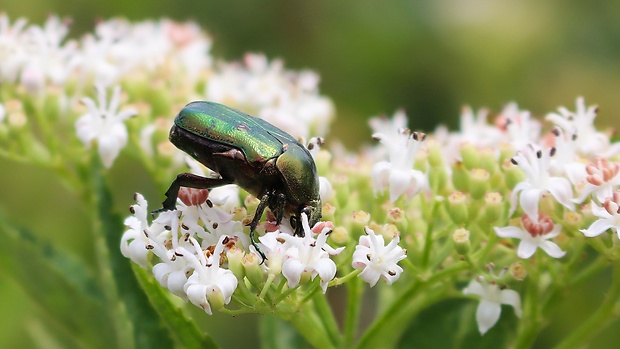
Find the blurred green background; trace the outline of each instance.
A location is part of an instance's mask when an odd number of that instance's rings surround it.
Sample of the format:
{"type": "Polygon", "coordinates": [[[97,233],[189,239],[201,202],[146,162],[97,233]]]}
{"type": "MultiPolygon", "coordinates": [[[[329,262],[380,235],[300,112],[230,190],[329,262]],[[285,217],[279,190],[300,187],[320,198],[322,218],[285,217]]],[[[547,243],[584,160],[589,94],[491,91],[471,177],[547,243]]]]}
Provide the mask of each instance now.
{"type": "MultiPolygon", "coordinates": [[[[449,0],[417,1],[390,0],[378,1],[343,0],[323,1],[279,0],[210,1],[171,0],[157,1],[27,0],[5,1],[0,6],[13,20],[23,15],[32,23],[42,23],[51,12],[73,20],[71,35],[78,36],[92,29],[96,20],[117,16],[138,20],[166,17],[178,20],[195,20],[213,36],[213,57],[229,60],[239,60],[245,52],[265,52],[269,58],[283,58],[288,69],[310,68],[321,75],[321,91],[335,102],[337,117],[329,138],[342,140],[352,149],[371,136],[365,120],[372,115],[390,114],[403,107],[410,117],[410,128],[431,132],[439,122],[457,128],[460,108],[463,104],[500,110],[503,104],[513,100],[540,117],[562,105],[574,110],[575,96],[585,96],[587,104],[598,104],[601,108],[597,125],[617,126],[620,112],[620,2],[611,0],[591,2],[557,0],[545,1],[449,0]]],[[[1,164],[0,183],[28,183],[27,195],[17,186],[2,191],[0,209],[34,230],[54,232],[48,239],[60,239],[87,260],[91,260],[85,233],[79,230],[86,225],[81,216],[58,215],[48,208],[61,201],[63,210],[78,210],[79,202],[68,194],[59,182],[38,180],[50,175],[27,166],[1,164]]],[[[2,277],[0,281],[0,307],[4,315],[0,325],[0,347],[32,346],[26,336],[41,325],[32,320],[31,314],[38,311],[13,282],[2,277]]],[[[567,304],[545,334],[552,343],[577,321],[590,310],[588,301],[597,305],[601,296],[593,282],[587,289],[575,291],[587,302],[567,304]]],[[[111,172],[119,184],[117,201],[122,209],[131,203],[131,194],[137,190],[151,199],[162,195],[142,180],[139,172],[128,176],[122,169],[131,164],[121,156],[111,172]]],[[[240,345],[251,345],[257,331],[252,324],[240,326],[240,321],[251,323],[251,315],[234,319],[234,330],[212,330],[218,340],[230,336],[240,345]]],[[[602,334],[593,346],[604,346],[620,339],[617,323],[602,334]]],[[[207,325],[223,328],[232,324],[217,317],[207,325]]],[[[546,338],[536,344],[545,348],[546,338]]],[[[606,277],[601,275],[600,282],[606,283],[606,277]]]]}
{"type": "Polygon", "coordinates": [[[331,134],[351,146],[359,143],[359,135],[369,136],[370,132],[360,119],[379,114],[390,114],[402,107],[409,113],[411,129],[430,131],[441,121],[456,128],[461,105],[468,104],[475,108],[486,106],[497,112],[505,102],[514,101],[540,117],[562,105],[573,108],[575,96],[583,95],[588,104],[597,104],[602,108],[599,123],[611,124],[620,110],[620,20],[620,2],[611,0],[588,2],[569,0],[533,1],[459,0],[409,1],[399,0],[369,1],[349,0],[327,1],[279,0],[211,1],[171,0],[151,1],[22,0],[6,2],[1,8],[13,18],[24,16],[40,24],[50,12],[72,18],[74,36],[90,30],[97,19],[122,16],[135,20],[165,17],[181,20],[195,20],[212,34],[214,41],[213,56],[230,60],[240,59],[245,52],[265,52],[270,58],[283,57],[288,68],[310,68],[322,75],[321,91],[335,101],[338,115],[335,129],[347,129],[345,134],[331,134]]]}

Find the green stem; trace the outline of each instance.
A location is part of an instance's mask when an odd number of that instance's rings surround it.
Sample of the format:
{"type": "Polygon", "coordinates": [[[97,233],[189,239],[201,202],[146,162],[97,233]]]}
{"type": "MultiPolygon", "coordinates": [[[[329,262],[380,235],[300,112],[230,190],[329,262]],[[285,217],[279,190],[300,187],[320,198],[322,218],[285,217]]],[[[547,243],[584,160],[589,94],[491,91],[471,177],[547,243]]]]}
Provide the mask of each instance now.
{"type": "Polygon", "coordinates": [[[396,298],[389,308],[377,317],[366,331],[358,343],[357,348],[363,348],[368,347],[373,339],[381,334],[387,328],[393,326],[392,319],[400,318],[403,312],[408,310],[407,304],[415,297],[418,292],[435,284],[443,281],[448,277],[461,271],[466,269],[470,266],[465,262],[459,262],[455,264],[435,273],[426,281],[413,282],[406,291],[396,298]]]}
{"type": "Polygon", "coordinates": [[[344,346],[342,347],[348,348],[352,347],[353,340],[354,340],[359,323],[359,315],[361,308],[361,298],[363,290],[360,278],[352,279],[348,284],[348,293],[347,306],[344,325],[344,346]]]}
{"type": "MultiPolygon", "coordinates": [[[[424,247],[422,261],[422,267],[425,268],[428,266],[433,239],[434,219],[430,218],[426,233],[426,237],[424,247]]],[[[442,202],[440,201],[435,201],[430,217],[437,217],[437,212],[442,202]]]]}
{"type": "Polygon", "coordinates": [[[91,182],[91,190],[89,192],[87,200],[91,207],[93,227],[91,228],[92,233],[95,255],[100,277],[100,283],[106,302],[108,305],[110,319],[114,324],[115,331],[117,335],[116,341],[117,341],[116,347],[121,348],[133,348],[135,345],[132,333],[132,327],[125,311],[119,299],[116,287],[116,283],[109,264],[109,251],[106,244],[105,237],[106,232],[104,231],[99,213],[101,199],[97,193],[101,193],[102,178],[100,161],[97,156],[93,156],[91,160],[92,173],[91,182]]]}
{"type": "Polygon", "coordinates": [[[620,263],[614,262],[612,269],[612,283],[600,307],[578,328],[555,347],[558,349],[582,347],[595,335],[606,327],[611,321],[616,319],[620,315],[618,312],[618,300],[620,296],[620,263]]]}
{"type": "Polygon", "coordinates": [[[307,310],[302,310],[294,314],[290,320],[300,334],[315,348],[328,349],[335,349],[336,345],[328,339],[331,339],[327,334],[326,329],[324,328],[322,319],[318,317],[315,312],[305,309],[307,310]]]}
{"type": "Polygon", "coordinates": [[[518,330],[515,348],[530,348],[540,329],[540,317],[541,317],[539,305],[539,271],[536,265],[530,263],[528,269],[530,271],[524,299],[524,309],[518,330]]]}
{"type": "Polygon", "coordinates": [[[337,347],[340,347],[340,343],[342,342],[342,337],[339,331],[338,325],[335,318],[331,308],[324,294],[321,293],[316,295],[313,299],[315,308],[321,318],[332,343],[335,343],[337,347]]]}

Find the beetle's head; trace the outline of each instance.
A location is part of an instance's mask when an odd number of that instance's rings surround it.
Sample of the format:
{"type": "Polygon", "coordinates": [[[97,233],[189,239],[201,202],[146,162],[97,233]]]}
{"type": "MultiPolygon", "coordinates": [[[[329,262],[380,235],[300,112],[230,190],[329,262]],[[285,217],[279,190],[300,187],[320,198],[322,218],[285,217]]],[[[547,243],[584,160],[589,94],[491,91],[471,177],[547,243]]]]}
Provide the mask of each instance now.
{"type": "Polygon", "coordinates": [[[303,225],[301,223],[301,214],[306,214],[310,228],[312,228],[315,224],[319,222],[322,216],[322,204],[320,199],[309,201],[306,205],[301,207],[297,215],[291,222],[295,231],[295,235],[300,236],[304,236],[305,233],[303,229],[303,225]]]}

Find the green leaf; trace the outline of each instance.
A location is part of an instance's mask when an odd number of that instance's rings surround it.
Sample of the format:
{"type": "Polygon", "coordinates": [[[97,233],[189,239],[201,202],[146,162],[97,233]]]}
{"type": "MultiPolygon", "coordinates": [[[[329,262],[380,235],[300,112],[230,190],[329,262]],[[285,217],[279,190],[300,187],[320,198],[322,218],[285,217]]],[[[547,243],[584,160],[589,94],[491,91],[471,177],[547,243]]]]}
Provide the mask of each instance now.
{"type": "Polygon", "coordinates": [[[163,325],[157,311],[149,301],[139,284],[130,266],[131,262],[120,253],[120,241],[124,228],[121,217],[113,212],[113,205],[110,192],[101,173],[100,159],[93,157],[92,166],[93,170],[90,178],[98,217],[95,234],[103,234],[103,237],[95,235],[95,243],[99,253],[100,263],[105,264],[110,270],[103,270],[104,274],[111,272],[111,277],[103,274],[104,282],[109,281],[113,283],[114,290],[107,289],[107,294],[109,310],[112,319],[117,322],[116,330],[120,344],[124,345],[128,331],[132,330],[131,334],[136,348],[171,348],[173,344],[170,334],[163,325]],[[118,326],[125,323],[131,325],[129,329],[118,326]]]}
{"type": "Polygon", "coordinates": [[[72,347],[105,348],[109,347],[109,340],[115,334],[109,323],[101,323],[99,315],[106,312],[101,293],[91,271],[87,269],[84,263],[67,251],[62,251],[51,243],[39,239],[26,229],[12,225],[7,217],[0,213],[0,242],[0,267],[4,273],[15,279],[32,300],[39,305],[45,317],[46,325],[61,338],[72,347]]]}
{"type": "Polygon", "coordinates": [[[503,307],[499,322],[483,336],[479,333],[475,318],[475,313],[478,302],[472,299],[449,299],[436,304],[423,311],[410,323],[398,345],[399,348],[427,348],[431,347],[444,348],[507,348],[514,338],[516,331],[516,317],[509,307],[503,307]]]}
{"type": "Polygon", "coordinates": [[[266,315],[261,318],[259,323],[260,325],[259,329],[260,333],[261,343],[260,347],[266,349],[276,349],[299,348],[309,348],[309,346],[305,340],[290,323],[272,315],[266,315]]]}
{"type": "Polygon", "coordinates": [[[194,322],[187,317],[182,310],[173,303],[169,296],[169,292],[163,289],[149,273],[133,263],[133,270],[144,291],[173,337],[182,348],[218,348],[217,344],[206,334],[201,333],[194,322]]]}

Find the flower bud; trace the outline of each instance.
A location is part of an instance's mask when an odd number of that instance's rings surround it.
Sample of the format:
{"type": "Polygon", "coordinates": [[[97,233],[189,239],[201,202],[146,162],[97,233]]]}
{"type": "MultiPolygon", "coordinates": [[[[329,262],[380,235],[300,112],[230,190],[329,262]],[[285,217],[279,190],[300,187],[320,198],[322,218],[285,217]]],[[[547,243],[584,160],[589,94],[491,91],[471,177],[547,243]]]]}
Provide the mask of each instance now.
{"type": "Polygon", "coordinates": [[[469,191],[469,173],[465,167],[462,163],[457,162],[453,167],[452,180],[455,189],[465,192],[469,191]]]}
{"type": "Polygon", "coordinates": [[[486,218],[489,223],[496,222],[502,215],[504,208],[503,198],[502,195],[496,192],[487,192],[484,197],[485,205],[485,214],[486,218]]]}
{"type": "Polygon", "coordinates": [[[442,152],[442,147],[440,143],[434,140],[427,140],[426,144],[428,151],[428,161],[431,168],[443,168],[444,164],[442,152]]]}
{"type": "Polygon", "coordinates": [[[490,174],[487,170],[483,169],[472,169],[469,176],[470,180],[469,184],[470,194],[473,199],[478,200],[482,199],[488,190],[489,188],[489,182],[490,174]]]}
{"type": "Polygon", "coordinates": [[[364,211],[359,210],[361,211],[354,211],[351,217],[353,226],[355,228],[363,229],[368,223],[370,220],[370,214],[364,211]]]}
{"type": "Polygon", "coordinates": [[[480,167],[488,172],[492,176],[497,170],[498,166],[497,155],[495,150],[490,148],[484,148],[480,150],[480,167]]]}
{"type": "Polygon", "coordinates": [[[471,245],[470,240],[470,233],[467,229],[459,228],[454,231],[452,235],[452,239],[456,250],[460,255],[467,255],[470,250],[471,245]]]}
{"type": "Polygon", "coordinates": [[[511,264],[509,268],[509,272],[512,277],[516,280],[517,280],[521,281],[525,279],[528,273],[527,270],[521,262],[516,262],[512,264],[511,264]]]}
{"type": "Polygon", "coordinates": [[[399,230],[403,231],[407,231],[407,220],[405,216],[405,212],[401,209],[397,207],[394,208],[390,209],[389,209],[387,213],[387,220],[388,222],[393,224],[398,227],[399,230]]]}
{"type": "Polygon", "coordinates": [[[228,269],[232,271],[235,276],[238,280],[243,280],[245,274],[245,270],[242,264],[242,260],[245,254],[243,250],[235,247],[231,247],[226,253],[228,261],[228,269]]]}
{"type": "Polygon", "coordinates": [[[336,206],[335,206],[328,202],[324,202],[322,205],[322,219],[328,221],[334,221],[335,219],[336,206]]]}
{"type": "Polygon", "coordinates": [[[330,239],[335,243],[339,245],[344,245],[349,239],[350,238],[349,233],[346,228],[345,228],[341,226],[337,226],[339,227],[335,227],[330,235],[330,239]]]}
{"type": "Polygon", "coordinates": [[[502,163],[502,167],[505,175],[505,182],[507,187],[512,190],[518,183],[522,182],[525,177],[525,175],[519,166],[513,164],[509,158],[508,160],[502,163]]]}
{"type": "Polygon", "coordinates": [[[479,167],[480,158],[479,151],[474,145],[468,142],[466,142],[461,144],[459,148],[459,152],[460,152],[463,164],[467,170],[470,170],[479,167]]]}
{"type": "Polygon", "coordinates": [[[254,287],[258,289],[261,289],[264,283],[264,274],[262,269],[260,265],[259,257],[254,253],[247,253],[242,259],[242,264],[245,270],[245,276],[254,287]]]}
{"type": "Polygon", "coordinates": [[[451,193],[448,197],[447,206],[447,211],[450,217],[455,224],[460,225],[466,222],[468,218],[467,198],[465,194],[459,191],[451,193]]]}

